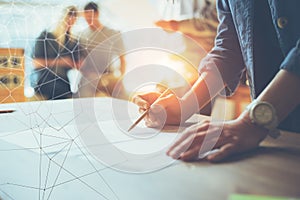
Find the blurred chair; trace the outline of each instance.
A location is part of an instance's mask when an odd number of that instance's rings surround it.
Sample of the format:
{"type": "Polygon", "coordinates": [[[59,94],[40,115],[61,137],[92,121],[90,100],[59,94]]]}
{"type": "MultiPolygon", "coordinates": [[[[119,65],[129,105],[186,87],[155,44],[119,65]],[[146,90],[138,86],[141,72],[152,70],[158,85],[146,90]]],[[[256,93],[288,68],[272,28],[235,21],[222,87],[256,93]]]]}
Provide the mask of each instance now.
{"type": "Polygon", "coordinates": [[[24,88],[24,49],[6,48],[1,48],[0,51],[0,103],[4,103],[23,102],[25,101],[24,88]]]}

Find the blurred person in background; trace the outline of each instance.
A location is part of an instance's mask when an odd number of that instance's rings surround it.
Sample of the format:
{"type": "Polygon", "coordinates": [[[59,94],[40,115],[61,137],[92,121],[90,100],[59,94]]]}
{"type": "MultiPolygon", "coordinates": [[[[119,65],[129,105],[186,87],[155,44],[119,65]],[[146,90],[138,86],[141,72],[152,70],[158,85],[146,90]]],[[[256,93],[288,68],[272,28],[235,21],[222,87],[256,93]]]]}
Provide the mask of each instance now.
{"type": "Polygon", "coordinates": [[[80,50],[79,41],[73,37],[71,30],[77,19],[77,8],[74,6],[69,6],[63,10],[62,16],[52,31],[45,30],[40,34],[36,40],[32,56],[35,69],[37,76],[37,82],[35,88],[36,93],[42,95],[43,98],[48,99],[63,99],[72,97],[72,95],[68,73],[71,69],[79,69],[81,65],[82,61],[80,54],[80,50]]]}
{"type": "Polygon", "coordinates": [[[83,76],[81,85],[80,90],[80,96],[83,97],[94,96],[96,91],[101,90],[107,93],[107,95],[111,95],[114,89],[116,82],[124,75],[125,71],[125,60],[122,54],[124,51],[124,46],[120,32],[110,28],[102,24],[100,20],[100,12],[99,8],[97,4],[93,2],[90,2],[85,5],[84,10],[84,18],[88,25],[88,26],[84,31],[80,33],[80,43],[85,50],[87,59],[81,70],[83,76]]]}

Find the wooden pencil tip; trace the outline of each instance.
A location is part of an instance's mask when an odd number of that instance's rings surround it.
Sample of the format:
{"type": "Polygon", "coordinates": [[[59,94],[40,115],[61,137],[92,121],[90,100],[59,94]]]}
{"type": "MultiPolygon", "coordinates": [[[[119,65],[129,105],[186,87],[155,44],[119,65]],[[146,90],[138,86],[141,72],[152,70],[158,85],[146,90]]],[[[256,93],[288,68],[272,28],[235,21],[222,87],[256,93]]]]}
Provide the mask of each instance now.
{"type": "Polygon", "coordinates": [[[131,125],[127,131],[128,132],[129,132],[134,128],[133,124],[132,127],[131,125]]]}

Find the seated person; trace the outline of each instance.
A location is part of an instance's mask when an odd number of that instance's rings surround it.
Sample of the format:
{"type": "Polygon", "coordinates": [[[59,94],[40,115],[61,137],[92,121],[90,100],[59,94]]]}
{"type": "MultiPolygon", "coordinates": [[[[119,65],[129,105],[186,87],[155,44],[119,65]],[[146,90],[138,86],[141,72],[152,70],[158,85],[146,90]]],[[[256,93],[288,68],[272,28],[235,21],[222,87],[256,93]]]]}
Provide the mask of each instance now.
{"type": "Polygon", "coordinates": [[[68,79],[67,74],[69,70],[75,68],[79,68],[81,64],[79,42],[72,37],[71,30],[72,27],[76,21],[77,13],[77,9],[73,6],[65,8],[62,19],[58,23],[52,32],[46,30],[42,32],[36,40],[33,52],[33,61],[37,75],[37,84],[35,87],[35,91],[42,96],[47,99],[61,99],[73,97],[70,88],[70,84],[68,79]]]}

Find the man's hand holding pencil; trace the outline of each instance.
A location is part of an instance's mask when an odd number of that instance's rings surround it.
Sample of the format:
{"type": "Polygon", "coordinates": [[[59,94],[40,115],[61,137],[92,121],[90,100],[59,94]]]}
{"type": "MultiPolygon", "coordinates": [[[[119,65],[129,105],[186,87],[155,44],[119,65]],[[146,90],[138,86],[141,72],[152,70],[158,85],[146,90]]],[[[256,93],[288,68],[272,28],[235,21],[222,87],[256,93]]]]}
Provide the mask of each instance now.
{"type": "Polygon", "coordinates": [[[179,125],[182,120],[181,117],[181,99],[176,96],[170,89],[166,89],[163,93],[155,92],[150,92],[143,94],[138,95],[133,98],[133,102],[139,106],[139,112],[142,114],[147,113],[143,118],[145,121],[146,126],[151,127],[161,127],[165,125],[179,125]]]}

